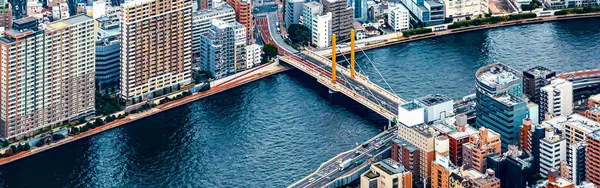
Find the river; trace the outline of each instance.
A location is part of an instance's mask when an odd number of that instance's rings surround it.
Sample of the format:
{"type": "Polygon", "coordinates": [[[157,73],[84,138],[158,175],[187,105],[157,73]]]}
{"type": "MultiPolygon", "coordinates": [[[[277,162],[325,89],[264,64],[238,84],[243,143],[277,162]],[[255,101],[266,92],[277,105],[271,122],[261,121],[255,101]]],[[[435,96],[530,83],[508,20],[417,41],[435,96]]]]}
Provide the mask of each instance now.
{"type": "MultiPolygon", "coordinates": [[[[5,165],[0,168],[0,187],[284,187],[308,174],[326,160],[377,134],[387,122],[374,113],[345,97],[338,94],[331,95],[314,80],[298,71],[290,71],[239,87],[166,112],[5,165]]],[[[457,99],[474,91],[475,72],[480,66],[499,61],[521,70],[538,65],[546,66],[559,72],[598,68],[600,61],[600,19],[585,19],[509,27],[483,31],[477,31],[397,45],[365,52],[398,95],[406,99],[411,99],[430,93],[440,93],[457,99]]],[[[357,54],[357,63],[376,83],[385,84],[363,54],[357,54]]]]}

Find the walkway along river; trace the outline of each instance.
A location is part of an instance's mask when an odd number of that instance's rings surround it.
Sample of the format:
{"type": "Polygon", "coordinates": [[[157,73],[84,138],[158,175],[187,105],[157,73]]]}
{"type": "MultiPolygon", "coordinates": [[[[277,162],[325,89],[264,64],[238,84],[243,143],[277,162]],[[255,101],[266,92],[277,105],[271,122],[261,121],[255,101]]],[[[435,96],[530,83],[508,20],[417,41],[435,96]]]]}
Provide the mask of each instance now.
{"type": "MultiPolygon", "coordinates": [[[[348,99],[338,95],[329,95],[326,89],[297,70],[263,79],[132,123],[0,167],[0,187],[223,187],[283,187],[308,174],[326,160],[377,134],[386,123],[382,118],[348,99]]],[[[456,98],[473,92],[475,70],[483,65],[499,60],[520,70],[537,65],[543,65],[561,72],[599,67],[600,57],[600,19],[585,19],[509,27],[465,33],[392,46],[366,52],[397,93],[402,97],[410,99],[431,93],[441,93],[456,98]]],[[[361,53],[358,57],[359,64],[369,76],[376,74],[361,53]]],[[[381,83],[374,75],[375,82],[381,83]]]]}

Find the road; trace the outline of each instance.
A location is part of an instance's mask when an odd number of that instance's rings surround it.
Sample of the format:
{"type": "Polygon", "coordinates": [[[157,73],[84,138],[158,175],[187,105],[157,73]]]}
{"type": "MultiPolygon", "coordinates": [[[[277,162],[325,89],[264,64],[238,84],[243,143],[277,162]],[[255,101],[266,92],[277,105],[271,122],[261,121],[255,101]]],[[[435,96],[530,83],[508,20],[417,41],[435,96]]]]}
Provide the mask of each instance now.
{"type": "Polygon", "coordinates": [[[344,176],[372,163],[372,158],[379,155],[391,145],[391,141],[397,133],[397,129],[386,131],[353,149],[345,152],[337,156],[322,164],[316,171],[299,181],[288,187],[290,188],[321,187],[325,186],[340,177],[344,176]],[[340,163],[349,159],[352,159],[352,165],[340,171],[340,163]],[[356,161],[364,161],[360,164],[355,164],[356,161]]]}
{"type": "MultiPolygon", "coordinates": [[[[303,63],[309,67],[328,77],[331,77],[331,65],[326,65],[321,61],[312,58],[301,53],[285,43],[283,37],[279,34],[271,34],[273,33],[277,33],[277,28],[276,24],[277,20],[277,12],[271,12],[266,14],[266,17],[261,17],[256,19],[256,25],[260,31],[261,35],[266,43],[275,45],[279,50],[280,55],[285,55],[303,63]]],[[[337,83],[349,89],[354,91],[363,96],[372,102],[384,108],[394,114],[398,114],[398,103],[376,91],[375,91],[353,78],[350,78],[338,70],[337,73],[337,83]]],[[[340,61],[346,61],[346,59],[340,59],[340,61]]]]}

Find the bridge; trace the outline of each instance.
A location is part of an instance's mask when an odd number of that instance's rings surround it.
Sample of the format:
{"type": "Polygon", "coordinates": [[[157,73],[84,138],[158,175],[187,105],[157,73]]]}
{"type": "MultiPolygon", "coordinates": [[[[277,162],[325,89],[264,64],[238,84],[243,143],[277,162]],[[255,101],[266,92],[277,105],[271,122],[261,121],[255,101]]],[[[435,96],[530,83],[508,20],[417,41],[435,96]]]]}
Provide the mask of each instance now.
{"type": "MultiPolygon", "coordinates": [[[[350,60],[344,59],[350,65],[349,69],[337,63],[336,55],[329,59],[324,57],[309,50],[303,50],[299,51],[286,48],[282,42],[277,40],[271,33],[270,19],[268,16],[256,18],[256,23],[257,27],[260,31],[262,39],[265,43],[275,45],[279,50],[279,56],[277,57],[280,62],[284,62],[300,70],[313,77],[320,83],[328,88],[331,93],[341,93],[388,119],[394,121],[396,120],[399,112],[398,108],[407,102],[396,95],[388,84],[390,91],[370,81],[368,77],[355,71],[354,54],[354,48],[352,48],[351,56],[350,60]]],[[[332,36],[332,54],[337,54],[335,33],[332,36]]],[[[351,36],[351,45],[354,41],[354,37],[351,36]]],[[[355,34],[352,30],[351,35],[355,34]]]]}

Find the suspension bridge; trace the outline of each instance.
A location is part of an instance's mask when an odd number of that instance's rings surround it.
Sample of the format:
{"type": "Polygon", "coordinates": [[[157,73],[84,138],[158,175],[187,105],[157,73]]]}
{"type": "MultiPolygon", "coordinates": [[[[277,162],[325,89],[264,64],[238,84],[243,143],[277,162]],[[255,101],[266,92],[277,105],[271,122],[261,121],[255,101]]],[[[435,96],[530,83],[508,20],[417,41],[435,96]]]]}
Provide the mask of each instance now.
{"type": "MultiPolygon", "coordinates": [[[[313,77],[320,83],[328,88],[331,93],[341,93],[356,101],[375,112],[392,121],[396,121],[399,113],[399,109],[403,110],[401,106],[407,102],[403,99],[397,96],[394,91],[367,56],[368,62],[377,73],[383,82],[387,89],[380,86],[370,81],[368,76],[361,74],[361,72],[365,72],[354,60],[355,53],[354,42],[354,30],[351,31],[351,48],[350,59],[343,56],[343,62],[347,63],[350,67],[346,68],[337,62],[337,55],[332,55],[330,60],[310,50],[304,49],[297,52],[293,52],[284,46],[274,38],[279,36],[271,36],[268,17],[256,18],[257,26],[265,43],[272,44],[279,49],[279,56],[277,57],[280,62],[284,62],[304,72],[313,77]]],[[[336,35],[332,33],[332,54],[341,53],[336,47],[336,35]]],[[[359,48],[358,50],[363,51],[359,48]]]]}

